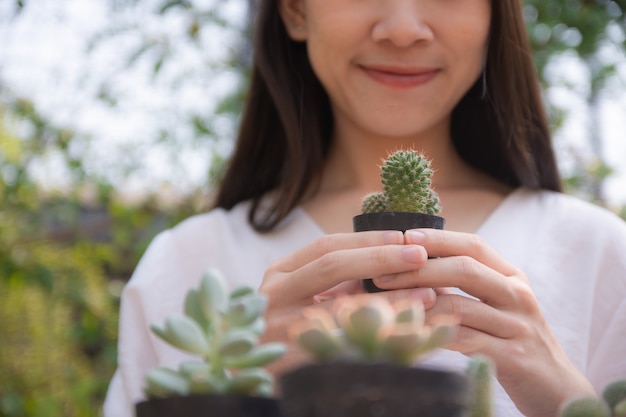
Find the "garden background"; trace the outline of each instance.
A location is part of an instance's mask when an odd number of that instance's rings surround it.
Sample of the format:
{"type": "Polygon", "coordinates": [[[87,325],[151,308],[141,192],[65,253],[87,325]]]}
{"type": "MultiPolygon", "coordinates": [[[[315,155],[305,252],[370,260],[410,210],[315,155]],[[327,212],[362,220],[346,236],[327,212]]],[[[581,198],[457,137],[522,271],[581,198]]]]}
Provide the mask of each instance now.
{"type": "MultiPolygon", "coordinates": [[[[250,35],[258,0],[0,0],[0,417],[96,416],[99,411],[108,383],[115,368],[117,320],[120,292],[153,235],[187,216],[210,208],[211,191],[230,152],[251,59],[250,35]]],[[[626,0],[526,0],[524,9],[538,71],[541,76],[567,190],[626,216],[626,149],[624,143],[626,96],[623,92],[626,73],[626,0]]]]}

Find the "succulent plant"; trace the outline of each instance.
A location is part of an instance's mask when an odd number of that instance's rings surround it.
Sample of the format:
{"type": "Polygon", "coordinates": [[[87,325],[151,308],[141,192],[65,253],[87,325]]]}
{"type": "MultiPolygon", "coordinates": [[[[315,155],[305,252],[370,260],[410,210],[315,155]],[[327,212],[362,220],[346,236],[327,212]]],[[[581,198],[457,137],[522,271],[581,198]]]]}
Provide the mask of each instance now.
{"type": "Polygon", "coordinates": [[[388,362],[403,365],[410,365],[420,356],[452,340],[456,334],[457,322],[456,318],[449,316],[439,316],[433,325],[426,325],[423,305],[417,300],[399,300],[393,303],[381,296],[365,294],[337,298],[334,306],[336,314],[334,316],[326,310],[315,308],[306,309],[303,313],[304,319],[293,326],[290,330],[291,337],[303,348],[314,356],[318,361],[326,362],[340,359],[366,362],[371,361],[388,362]]]}
{"type": "Polygon", "coordinates": [[[145,391],[149,397],[203,393],[227,393],[266,396],[272,394],[274,379],[263,367],[285,353],[285,346],[280,343],[259,344],[259,338],[265,329],[263,314],[267,306],[267,298],[248,287],[235,288],[229,295],[224,279],[218,270],[210,269],[202,276],[199,286],[190,290],[185,298],[184,313],[167,317],[163,326],[152,325],[151,330],[163,340],[174,347],[200,357],[196,360],[182,362],[178,370],[162,367],[154,368],[147,373],[145,391]]]}
{"type": "Polygon", "coordinates": [[[433,172],[430,166],[430,161],[423,155],[410,150],[398,150],[387,157],[381,167],[381,180],[384,191],[367,194],[363,200],[361,209],[363,213],[386,212],[390,211],[436,214],[440,211],[438,195],[431,189],[431,177],[433,172]]]}
{"type": "Polygon", "coordinates": [[[471,394],[472,402],[470,406],[470,410],[469,417],[493,417],[493,408],[491,392],[491,379],[494,368],[493,362],[489,358],[482,356],[475,356],[470,361],[466,370],[466,374],[470,380],[471,388],[471,394]]]}
{"type": "Polygon", "coordinates": [[[591,397],[577,397],[564,404],[560,413],[560,417],[626,417],[626,379],[618,379],[607,385],[603,391],[602,398],[591,397]]]}

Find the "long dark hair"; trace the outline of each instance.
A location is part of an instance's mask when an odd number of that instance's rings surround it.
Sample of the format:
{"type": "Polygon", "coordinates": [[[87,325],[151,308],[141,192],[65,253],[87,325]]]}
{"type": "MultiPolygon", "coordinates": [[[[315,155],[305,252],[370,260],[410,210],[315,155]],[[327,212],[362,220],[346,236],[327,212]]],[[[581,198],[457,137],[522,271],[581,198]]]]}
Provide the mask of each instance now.
{"type": "MultiPolygon", "coordinates": [[[[228,209],[245,200],[252,200],[249,218],[251,225],[260,232],[270,231],[295,208],[318,183],[330,143],[333,121],[328,97],[313,72],[307,56],[305,44],[291,41],[279,15],[278,0],[261,1],[256,27],[254,64],[247,98],[235,149],[217,193],[215,206],[228,209]],[[270,191],[276,194],[261,207],[262,198],[270,191]]],[[[513,187],[522,186],[560,191],[561,183],[552,146],[548,123],[527,39],[519,0],[493,0],[489,45],[485,73],[467,93],[454,110],[452,117],[452,139],[460,155],[471,165],[513,187]]]]}

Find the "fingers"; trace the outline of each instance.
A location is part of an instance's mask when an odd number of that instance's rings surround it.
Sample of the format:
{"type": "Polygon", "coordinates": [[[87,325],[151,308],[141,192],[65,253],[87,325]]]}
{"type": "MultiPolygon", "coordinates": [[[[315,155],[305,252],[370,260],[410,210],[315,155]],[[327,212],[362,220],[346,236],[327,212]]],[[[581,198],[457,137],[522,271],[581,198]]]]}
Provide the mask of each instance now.
{"type": "Polygon", "coordinates": [[[460,319],[460,325],[469,329],[473,329],[491,336],[503,339],[508,339],[516,336],[522,331],[520,321],[515,318],[515,316],[492,307],[484,303],[466,296],[453,294],[443,295],[439,294],[435,305],[427,311],[427,317],[433,317],[439,315],[452,315],[460,319]]]}
{"type": "Polygon", "coordinates": [[[369,231],[371,232],[349,233],[343,233],[327,235],[320,238],[280,260],[275,267],[281,271],[293,271],[326,254],[339,250],[354,249],[362,247],[368,247],[388,245],[400,245],[404,243],[404,238],[402,232],[396,231],[369,231]]]}
{"type": "Polygon", "coordinates": [[[518,270],[504,259],[501,255],[490,246],[483,242],[479,236],[472,234],[438,230],[434,229],[416,229],[405,232],[405,243],[419,245],[425,247],[430,257],[434,258],[439,257],[468,256],[504,275],[509,276],[517,275],[518,270]]]}
{"type": "Polygon", "coordinates": [[[299,299],[306,298],[325,291],[344,281],[360,279],[375,276],[397,273],[418,268],[426,263],[427,255],[422,247],[411,245],[387,245],[382,246],[348,249],[342,249],[327,253],[297,269],[291,272],[282,273],[280,277],[275,277],[275,285],[280,285],[283,295],[292,299],[299,299]]]}
{"type": "Polygon", "coordinates": [[[490,305],[505,309],[516,309],[524,308],[530,311],[535,309],[535,300],[523,274],[516,268],[503,259],[498,253],[476,236],[464,233],[446,232],[435,230],[411,230],[406,233],[405,239],[409,245],[421,242],[431,258],[422,268],[405,272],[398,275],[374,278],[375,285],[385,289],[392,289],[414,287],[456,287],[490,305]]]}
{"type": "Polygon", "coordinates": [[[514,279],[506,277],[472,258],[465,256],[430,259],[419,269],[400,273],[394,276],[388,276],[374,278],[374,283],[379,287],[385,289],[393,289],[415,287],[456,287],[492,306],[507,309],[517,307],[519,296],[516,291],[519,286],[514,279]]]}
{"type": "Polygon", "coordinates": [[[276,262],[266,271],[261,290],[270,296],[271,303],[290,304],[297,302],[304,304],[311,303],[315,296],[337,286],[341,282],[397,273],[419,268],[426,262],[427,256],[424,249],[417,245],[405,245],[402,232],[390,231],[375,231],[355,233],[327,235],[276,262]]]}

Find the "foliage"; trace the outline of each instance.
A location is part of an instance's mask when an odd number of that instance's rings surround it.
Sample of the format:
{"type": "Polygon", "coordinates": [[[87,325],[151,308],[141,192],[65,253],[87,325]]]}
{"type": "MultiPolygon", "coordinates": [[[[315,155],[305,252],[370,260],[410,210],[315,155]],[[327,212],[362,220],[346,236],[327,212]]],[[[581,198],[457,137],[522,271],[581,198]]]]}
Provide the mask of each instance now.
{"type": "Polygon", "coordinates": [[[72,132],[54,127],[39,115],[30,103],[21,100],[0,111],[0,275],[2,339],[0,349],[0,417],[34,416],[92,416],[98,410],[115,367],[118,300],[121,286],[129,276],[144,248],[158,230],[168,226],[197,209],[190,200],[183,206],[165,207],[155,199],[147,199],[139,204],[130,204],[116,197],[112,186],[102,181],[93,186],[81,161],[67,156],[66,162],[74,161],[68,177],[75,186],[67,191],[43,191],[28,169],[44,154],[68,143],[69,138],[77,139],[72,132]],[[12,132],[28,132],[18,137],[12,132]]]}
{"type": "Polygon", "coordinates": [[[158,367],[148,371],[145,390],[149,397],[206,393],[222,393],[270,396],[273,391],[274,377],[262,368],[284,354],[285,346],[281,343],[259,344],[259,337],[265,332],[265,322],[263,316],[267,306],[267,296],[255,293],[251,287],[241,287],[228,293],[225,281],[220,272],[210,268],[203,276],[198,287],[190,290],[185,299],[184,314],[168,316],[163,326],[151,325],[153,332],[172,346],[202,359],[183,362],[177,371],[164,367],[158,367]]]}

